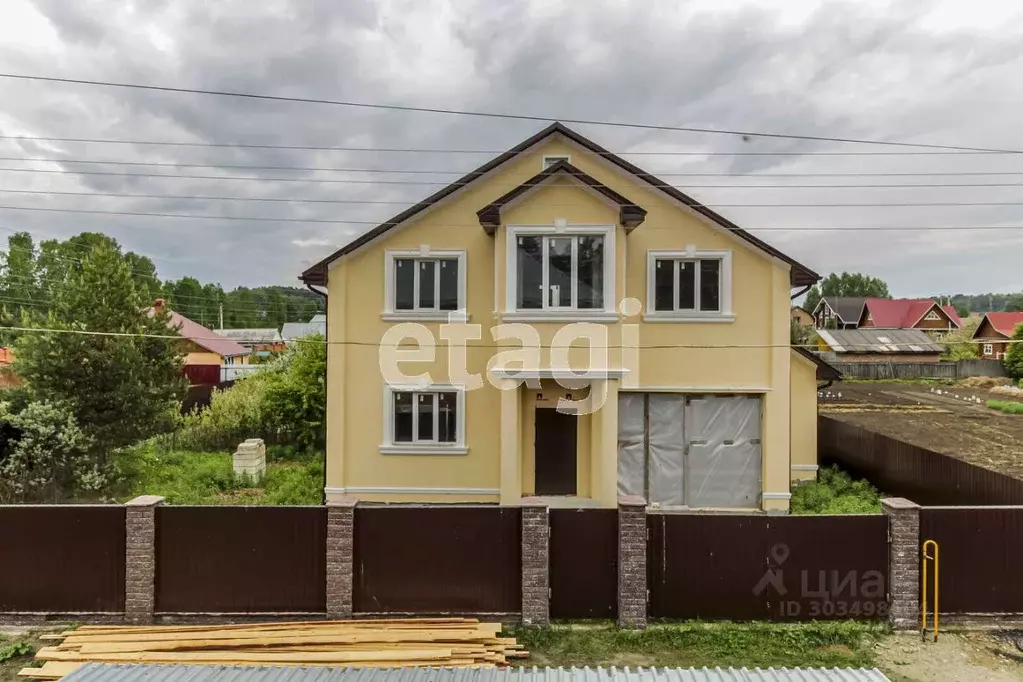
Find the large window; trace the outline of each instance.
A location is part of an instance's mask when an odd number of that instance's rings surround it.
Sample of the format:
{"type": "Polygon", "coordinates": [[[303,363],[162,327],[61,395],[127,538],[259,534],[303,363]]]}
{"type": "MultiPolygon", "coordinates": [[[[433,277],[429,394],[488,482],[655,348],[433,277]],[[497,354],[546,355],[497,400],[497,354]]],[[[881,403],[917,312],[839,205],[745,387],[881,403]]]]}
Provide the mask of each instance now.
{"type": "Polygon", "coordinates": [[[388,388],[385,405],[386,430],[382,450],[399,452],[414,450],[426,452],[441,450],[464,451],[464,433],[463,394],[455,388],[445,387],[441,390],[424,390],[388,388]]]}
{"type": "Polygon", "coordinates": [[[562,233],[551,230],[536,233],[523,229],[511,231],[508,286],[508,311],[545,316],[555,316],[569,312],[585,316],[607,311],[612,304],[611,283],[613,276],[613,231],[609,228],[597,233],[562,233]]]}
{"type": "Polygon", "coordinates": [[[396,318],[423,319],[436,318],[444,320],[449,312],[466,309],[464,252],[437,252],[425,254],[418,252],[387,252],[387,308],[384,315],[396,318]]]}
{"type": "Polygon", "coordinates": [[[694,250],[690,252],[648,252],[648,288],[647,317],[654,319],[688,319],[726,321],[732,320],[731,301],[731,252],[694,250]]]}

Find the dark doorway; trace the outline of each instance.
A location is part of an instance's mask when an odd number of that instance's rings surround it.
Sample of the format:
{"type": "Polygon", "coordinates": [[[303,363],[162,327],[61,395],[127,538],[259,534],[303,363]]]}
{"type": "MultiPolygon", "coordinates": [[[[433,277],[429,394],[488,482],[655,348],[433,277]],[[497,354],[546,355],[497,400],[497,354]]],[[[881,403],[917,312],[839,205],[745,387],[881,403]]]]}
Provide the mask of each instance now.
{"type": "Polygon", "coordinates": [[[575,415],[563,413],[551,408],[536,408],[535,413],[534,466],[535,474],[535,495],[575,495],[577,491],[577,419],[575,415]]]}

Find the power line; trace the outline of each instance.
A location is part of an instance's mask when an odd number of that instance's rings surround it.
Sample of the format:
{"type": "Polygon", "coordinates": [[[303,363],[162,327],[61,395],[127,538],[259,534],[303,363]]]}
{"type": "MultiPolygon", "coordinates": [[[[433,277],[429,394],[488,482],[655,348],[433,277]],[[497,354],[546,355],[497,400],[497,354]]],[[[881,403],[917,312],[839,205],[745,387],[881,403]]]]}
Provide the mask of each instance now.
{"type": "Polygon", "coordinates": [[[1015,150],[929,143],[913,143],[901,141],[885,141],[868,139],[779,133],[744,130],[736,130],[617,122],[587,119],[579,119],[530,115],[371,103],[314,98],[306,98],[216,90],[162,86],[94,80],[6,73],[0,73],[0,77],[21,80],[114,88],[249,99],[255,100],[338,106],[366,109],[440,114],[549,123],[560,121],[564,123],[648,130],[680,132],[821,142],[833,142],[879,146],[888,146],[955,151],[970,151],[1023,154],[1023,150],[1015,150]]]}
{"type": "MultiPolygon", "coordinates": [[[[42,157],[0,157],[0,161],[14,161],[67,164],[112,165],[140,167],[159,167],[246,170],[258,170],[322,172],[370,173],[379,174],[464,175],[471,171],[461,170],[434,170],[414,169],[272,165],[226,164],[207,164],[172,162],[155,162],[77,159],[42,157]]],[[[935,177],[1023,175],[1022,171],[899,172],[830,172],[808,173],[739,173],[717,172],[657,172],[652,175],[668,177],[742,177],[765,178],[860,177],[935,177]]],[[[17,169],[27,171],[36,169],[17,169]]]]}
{"type": "MultiPolygon", "coordinates": [[[[222,143],[91,138],[11,135],[0,135],[2,139],[123,145],[210,148],[231,148],[268,150],[393,153],[463,154],[474,155],[496,155],[506,153],[508,149],[469,149],[369,147],[261,144],[251,143],[222,143]]],[[[846,151],[809,151],[805,152],[783,151],[732,152],[712,151],[606,151],[578,150],[584,154],[602,156],[680,156],[684,157],[721,156],[729,157],[814,156],[960,156],[1017,154],[1013,151],[880,151],[868,152],[846,151]]]]}
{"type": "MultiPolygon", "coordinates": [[[[0,206],[0,210],[30,211],[43,212],[168,218],[209,220],[253,221],[262,222],[307,223],[366,225],[399,224],[374,221],[344,220],[329,219],[275,218],[260,216],[227,216],[196,214],[157,213],[44,207],[0,206]]],[[[902,226],[846,227],[825,226],[817,227],[772,227],[744,228],[748,232],[765,231],[785,231],[789,232],[812,231],[903,231],[1007,230],[1016,231],[1023,229],[1023,225],[967,225],[965,226],[902,226]]],[[[478,224],[447,224],[446,227],[479,228],[478,224]]],[[[668,228],[648,227],[645,229],[676,229],[668,228]]]]}
{"type": "MultiPolygon", "coordinates": [[[[106,192],[82,192],[47,190],[33,190],[0,188],[0,193],[55,196],[98,197],[141,199],[216,201],[263,202],[306,204],[379,205],[389,205],[410,206],[416,202],[410,201],[386,200],[336,199],[320,199],[194,195],[139,194],[106,192]]],[[[871,207],[962,207],[1023,206],[1023,202],[956,202],[897,202],[875,203],[773,203],[769,204],[727,203],[701,203],[702,206],[710,208],[848,208],[871,207]]],[[[568,208],[581,206],[579,204],[549,204],[553,208],[568,208]]]]}
{"type": "MultiPolygon", "coordinates": [[[[160,178],[198,180],[212,180],[299,183],[416,186],[465,186],[473,181],[458,182],[417,180],[390,180],[335,178],[294,178],[239,176],[224,176],[154,173],[141,173],[102,171],[80,171],[68,169],[7,168],[0,168],[0,172],[10,172],[102,176],[160,178]]],[[[652,183],[644,183],[648,187],[681,189],[712,188],[757,189],[774,189],[897,188],[998,187],[1016,187],[1023,186],[1023,181],[1014,183],[941,183],[921,184],[915,183],[853,184],[776,184],[769,185],[741,184],[693,184],[679,185],[652,183]]],[[[518,185],[508,185],[509,189],[518,185]]]]}
{"type": "MultiPolygon", "coordinates": [[[[92,336],[156,338],[157,339],[224,340],[223,336],[201,337],[185,337],[169,334],[148,334],[133,332],[114,332],[70,329],[27,327],[0,325],[0,332],[59,333],[92,336]]],[[[638,350],[696,349],[755,349],[778,348],[802,348],[813,350],[820,348],[815,344],[690,344],[655,344],[632,347],[619,344],[610,344],[593,347],[599,349],[613,349],[634,348],[638,350]]],[[[384,343],[378,341],[330,340],[309,340],[301,338],[284,339],[288,342],[313,343],[320,345],[360,346],[379,348],[407,348],[410,344],[384,343]]],[[[508,345],[484,343],[472,344],[466,343],[468,349],[481,349],[508,350],[508,345]]],[[[877,350],[873,344],[843,346],[852,350],[877,350]]],[[[965,342],[937,339],[930,342],[941,345],[951,345],[965,342]]],[[[562,348],[564,347],[540,344],[539,349],[562,348]]],[[[912,344],[893,344],[886,345],[909,348],[912,344]]],[[[1010,340],[1003,343],[1023,343],[1023,340],[1010,340]]],[[[438,346],[446,345],[439,342],[438,346]]]]}

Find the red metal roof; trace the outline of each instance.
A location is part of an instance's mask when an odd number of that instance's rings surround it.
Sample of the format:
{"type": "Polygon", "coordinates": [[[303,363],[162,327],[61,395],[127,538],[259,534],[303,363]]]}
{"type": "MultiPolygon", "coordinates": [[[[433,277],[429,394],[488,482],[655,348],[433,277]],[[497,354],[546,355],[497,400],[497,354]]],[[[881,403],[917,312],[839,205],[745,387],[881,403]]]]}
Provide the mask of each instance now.
{"type": "MultiPolygon", "coordinates": [[[[898,299],[868,298],[864,302],[870,314],[874,326],[880,328],[912,328],[937,303],[932,299],[898,299]]],[[[957,327],[961,327],[961,321],[954,309],[950,310],[951,306],[941,307],[957,327]]]]}
{"type": "MultiPolygon", "coordinates": [[[[176,329],[181,336],[191,341],[202,348],[225,357],[248,355],[252,352],[243,346],[227,338],[220,336],[213,331],[173,311],[169,310],[168,328],[176,329]]],[[[163,299],[157,299],[156,304],[159,308],[164,305],[163,299]]],[[[148,308],[146,313],[153,316],[153,308],[148,308]]]]}
{"type": "Polygon", "coordinates": [[[1023,323],[1023,311],[1019,312],[991,312],[986,315],[987,319],[993,328],[1000,333],[1008,337],[1012,337],[1017,326],[1023,323]]]}
{"type": "Polygon", "coordinates": [[[946,306],[941,306],[943,310],[957,326],[962,327],[962,321],[953,305],[944,305],[946,306]]]}

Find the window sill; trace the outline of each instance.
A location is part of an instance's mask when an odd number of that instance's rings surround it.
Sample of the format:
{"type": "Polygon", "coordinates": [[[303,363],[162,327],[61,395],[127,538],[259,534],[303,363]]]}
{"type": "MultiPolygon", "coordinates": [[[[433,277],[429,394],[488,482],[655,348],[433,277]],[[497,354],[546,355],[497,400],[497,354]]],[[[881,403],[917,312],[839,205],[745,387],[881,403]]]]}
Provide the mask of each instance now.
{"type": "Polygon", "coordinates": [[[648,313],[643,316],[643,321],[649,323],[716,323],[729,324],[734,322],[735,318],[734,314],[711,313],[712,314],[686,313],[648,313]]]}
{"type": "Polygon", "coordinates": [[[611,323],[619,321],[620,317],[617,312],[600,310],[591,312],[576,310],[543,311],[525,310],[521,311],[506,311],[501,314],[502,321],[529,322],[584,322],[611,323]]]}
{"type": "Polygon", "coordinates": [[[468,454],[468,448],[464,446],[454,445],[405,444],[401,445],[382,445],[378,448],[381,454],[392,455],[414,455],[418,456],[423,455],[464,455],[468,454]]]}
{"type": "Polygon", "coordinates": [[[441,311],[437,312],[427,311],[386,311],[381,314],[381,320],[386,321],[400,322],[407,321],[413,322],[418,321],[453,322],[466,322],[472,317],[463,311],[441,311]]]}

